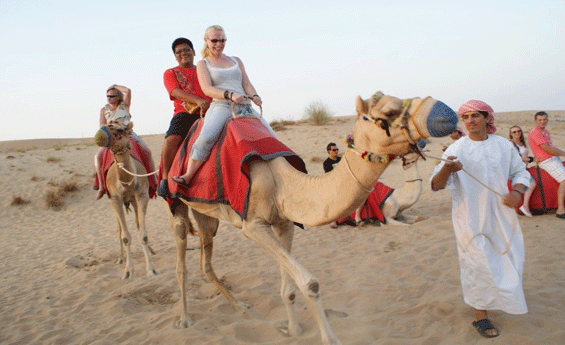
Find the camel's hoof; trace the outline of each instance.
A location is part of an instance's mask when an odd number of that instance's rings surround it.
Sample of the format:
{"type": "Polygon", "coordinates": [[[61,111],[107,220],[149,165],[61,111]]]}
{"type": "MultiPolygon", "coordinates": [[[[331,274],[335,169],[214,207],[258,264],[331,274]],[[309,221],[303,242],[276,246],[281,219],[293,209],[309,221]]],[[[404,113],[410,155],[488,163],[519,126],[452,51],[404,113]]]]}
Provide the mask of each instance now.
{"type": "Polygon", "coordinates": [[[295,336],[299,336],[303,333],[303,329],[298,323],[294,326],[296,327],[289,328],[288,323],[288,321],[285,321],[278,327],[277,328],[280,332],[288,336],[297,337],[295,336]]]}
{"type": "Polygon", "coordinates": [[[157,273],[156,269],[152,269],[152,270],[147,271],[147,276],[154,276],[158,275],[158,271],[157,273]]]}
{"type": "Polygon", "coordinates": [[[192,326],[195,322],[189,317],[183,319],[182,318],[175,323],[175,328],[187,328],[192,326]]]}
{"type": "Polygon", "coordinates": [[[244,310],[248,310],[252,309],[252,304],[246,302],[238,301],[238,302],[237,306],[242,309],[244,310]]]}

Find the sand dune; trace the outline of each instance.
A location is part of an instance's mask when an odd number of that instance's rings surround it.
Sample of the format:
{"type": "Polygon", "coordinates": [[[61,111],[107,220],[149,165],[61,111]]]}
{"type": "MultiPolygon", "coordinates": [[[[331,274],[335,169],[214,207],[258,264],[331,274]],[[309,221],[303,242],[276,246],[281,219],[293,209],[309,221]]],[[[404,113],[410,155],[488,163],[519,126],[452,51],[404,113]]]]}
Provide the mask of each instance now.
{"type": "MultiPolygon", "coordinates": [[[[199,242],[196,237],[189,239],[188,263],[191,316],[197,323],[188,329],[175,329],[173,325],[180,313],[179,292],[175,276],[176,250],[162,200],[151,200],[146,219],[150,242],[156,253],[153,257],[159,275],[146,278],[142,251],[136,237],[132,245],[136,275],[135,280],[121,281],[123,266],[116,264],[119,248],[114,215],[107,200],[94,201],[92,160],[97,149],[90,139],[0,141],[0,174],[4,177],[0,186],[0,244],[4,273],[0,281],[0,344],[319,344],[320,338],[318,328],[299,294],[297,305],[303,336],[290,338],[276,330],[287,318],[279,293],[280,279],[277,263],[229,223],[221,223],[215,243],[213,264],[219,277],[223,277],[238,298],[253,305],[249,311],[234,310],[199,270],[199,242]],[[58,212],[47,205],[46,196],[66,189],[70,190],[62,197],[63,204],[58,212]]],[[[328,311],[330,325],[343,344],[477,344],[486,341],[470,326],[474,311],[462,301],[456,250],[450,215],[449,192],[431,193],[426,183],[420,201],[404,213],[423,216],[425,220],[403,227],[369,225],[358,228],[343,226],[335,229],[325,226],[297,230],[293,250],[295,258],[320,280],[324,306],[328,311]]],[[[549,214],[530,218],[520,217],[526,248],[524,285],[529,314],[511,315],[493,311],[490,318],[501,328],[501,337],[487,341],[491,344],[565,344],[565,248],[565,222],[549,214]]],[[[354,117],[343,117],[319,127],[306,124],[291,125],[278,132],[279,138],[303,158],[310,174],[321,174],[326,144],[334,140],[344,151],[343,137],[353,129],[354,117]]],[[[507,137],[509,125],[518,124],[526,130],[532,129],[533,111],[496,114],[498,134],[507,137]]],[[[565,149],[565,111],[551,111],[549,128],[556,146],[565,149]]],[[[384,182],[396,188],[403,184],[399,162],[394,162],[382,176],[384,182]]],[[[143,137],[158,158],[163,137],[156,135],[143,137]]],[[[431,159],[417,163],[426,182],[436,162],[431,159]]],[[[437,150],[451,139],[432,139],[428,149],[437,150]]],[[[132,214],[128,218],[129,229],[135,229],[132,214]]]]}

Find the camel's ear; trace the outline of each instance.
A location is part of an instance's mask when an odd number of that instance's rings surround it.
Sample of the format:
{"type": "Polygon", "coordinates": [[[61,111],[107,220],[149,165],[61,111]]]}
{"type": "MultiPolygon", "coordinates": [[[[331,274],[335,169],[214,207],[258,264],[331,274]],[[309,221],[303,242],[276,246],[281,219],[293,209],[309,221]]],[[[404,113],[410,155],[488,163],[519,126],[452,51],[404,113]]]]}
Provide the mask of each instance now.
{"type": "Polygon", "coordinates": [[[367,101],[365,101],[359,96],[358,95],[356,102],[356,109],[358,114],[367,114],[368,112],[368,105],[367,101]]]}

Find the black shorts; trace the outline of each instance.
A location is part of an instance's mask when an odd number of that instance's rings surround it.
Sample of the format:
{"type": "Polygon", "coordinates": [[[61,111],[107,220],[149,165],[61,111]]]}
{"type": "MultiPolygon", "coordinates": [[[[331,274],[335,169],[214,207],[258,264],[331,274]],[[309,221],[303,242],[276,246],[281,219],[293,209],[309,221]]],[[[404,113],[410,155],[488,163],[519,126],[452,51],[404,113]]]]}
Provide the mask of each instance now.
{"type": "Polygon", "coordinates": [[[194,122],[200,118],[200,114],[190,114],[185,112],[181,112],[174,115],[170,123],[169,129],[167,131],[165,137],[166,138],[171,135],[175,135],[179,136],[184,139],[185,138],[194,122]]]}

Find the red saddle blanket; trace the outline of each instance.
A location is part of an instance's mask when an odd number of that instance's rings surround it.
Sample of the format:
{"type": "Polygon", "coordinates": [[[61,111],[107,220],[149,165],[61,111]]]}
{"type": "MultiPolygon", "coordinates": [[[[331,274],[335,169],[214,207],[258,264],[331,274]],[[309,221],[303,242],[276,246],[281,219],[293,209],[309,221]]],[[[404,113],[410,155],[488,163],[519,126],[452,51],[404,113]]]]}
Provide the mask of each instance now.
{"type": "MultiPolygon", "coordinates": [[[[544,170],[538,167],[531,167],[527,169],[535,180],[537,184],[531,197],[529,203],[531,214],[544,214],[550,210],[557,209],[557,191],[559,187],[559,183],[554,179],[544,170]]],[[[521,214],[522,214],[518,209],[523,203],[523,197],[516,209],[521,214]]],[[[511,183],[509,180],[508,185],[510,191],[512,188],[511,183]]],[[[565,162],[563,162],[564,166],[565,162]]]]}
{"type": "MultiPolygon", "coordinates": [[[[145,154],[139,143],[132,138],[128,138],[131,145],[130,153],[133,158],[142,164],[147,172],[151,172],[152,166],[149,161],[148,157],[145,154]]],[[[110,167],[114,161],[114,157],[112,153],[109,148],[104,148],[102,159],[102,169],[103,173],[102,178],[102,184],[105,188],[107,195],[106,180],[106,176],[110,167]]],[[[156,196],[157,181],[154,174],[148,177],[149,183],[149,194],[150,198],[155,198],[156,196]]],[[[96,189],[100,187],[100,183],[96,175],[94,183],[94,186],[96,189]]]]}
{"type": "MultiPolygon", "coordinates": [[[[360,216],[363,221],[379,221],[386,224],[386,220],[382,212],[382,208],[385,202],[394,190],[382,183],[377,181],[374,186],[373,190],[368,197],[362,208],[360,216]]],[[[337,222],[338,225],[355,225],[355,211],[352,214],[344,218],[339,219],[337,222]]]]}
{"type": "MultiPolygon", "coordinates": [[[[192,179],[188,188],[173,181],[169,178],[168,182],[171,198],[167,199],[173,213],[175,206],[175,198],[182,198],[188,201],[195,201],[205,203],[221,203],[230,205],[244,220],[247,214],[250,185],[250,166],[253,161],[260,160],[266,161],[279,157],[285,157],[290,164],[298,170],[306,173],[305,165],[301,158],[285,145],[272,135],[259,119],[243,117],[229,120],[212,149],[209,158],[200,168],[192,179]]],[[[178,176],[184,174],[191,149],[201,130],[204,121],[199,119],[192,127],[187,137],[179,149],[169,172],[169,177],[178,176]]],[[[159,181],[162,175],[160,166],[159,181]]]]}

